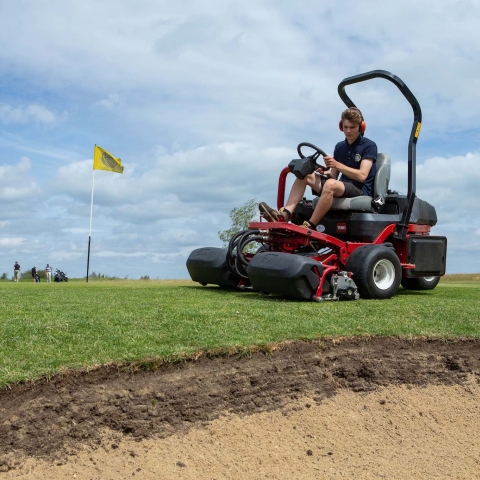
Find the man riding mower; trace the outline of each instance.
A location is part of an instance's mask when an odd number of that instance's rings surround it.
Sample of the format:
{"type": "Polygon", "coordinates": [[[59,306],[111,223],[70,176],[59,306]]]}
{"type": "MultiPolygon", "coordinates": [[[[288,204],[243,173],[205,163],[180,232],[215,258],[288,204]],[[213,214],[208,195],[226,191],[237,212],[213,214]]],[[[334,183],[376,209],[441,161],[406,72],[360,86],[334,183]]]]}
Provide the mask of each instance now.
{"type": "Polygon", "coordinates": [[[317,146],[303,142],[296,148],[300,158],[292,161],[280,172],[276,210],[263,203],[259,205],[263,217],[257,222],[250,222],[248,230],[235,234],[226,249],[211,247],[195,249],[187,260],[187,268],[193,280],[203,285],[212,284],[230,288],[251,287],[258,291],[316,301],[365,298],[386,299],[396,294],[400,285],[410,290],[428,290],[437,286],[440,276],[445,275],[447,242],[446,237],[430,235],[431,228],[438,220],[433,206],[416,197],[416,145],[420,131],[422,117],[419,102],[401,79],[387,71],[377,70],[344,79],[338,86],[339,96],[348,108],[340,123],[346,139],[337,145],[332,158],[317,146]],[[387,79],[396,86],[411,105],[413,112],[413,123],[408,144],[408,195],[389,190],[391,159],[386,153],[377,153],[375,143],[362,137],[366,122],[355,120],[355,112],[361,115],[345,91],[346,86],[375,78],[387,79]],[[284,202],[286,178],[292,172],[296,179],[286,203],[284,202]],[[302,197],[307,185],[319,196],[311,200],[302,197]],[[249,253],[247,245],[262,244],[255,253],[249,253]],[[307,147],[316,152],[308,156],[302,152],[307,147]],[[324,168],[316,162],[321,155],[325,160],[324,168]]]}

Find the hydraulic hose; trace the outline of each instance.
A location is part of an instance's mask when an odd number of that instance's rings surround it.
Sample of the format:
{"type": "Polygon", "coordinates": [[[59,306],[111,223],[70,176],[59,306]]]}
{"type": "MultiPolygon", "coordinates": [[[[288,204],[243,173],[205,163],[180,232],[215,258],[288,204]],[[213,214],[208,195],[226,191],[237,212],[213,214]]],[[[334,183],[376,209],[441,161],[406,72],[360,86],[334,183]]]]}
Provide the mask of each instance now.
{"type": "Polygon", "coordinates": [[[232,237],[229,243],[227,253],[227,266],[231,272],[244,278],[248,278],[246,269],[249,261],[247,259],[243,254],[243,251],[248,244],[254,242],[260,242],[265,238],[259,234],[261,230],[247,230],[245,231],[240,231],[232,237]]]}
{"type": "MultiPolygon", "coordinates": [[[[245,248],[249,243],[256,242],[260,243],[264,239],[263,236],[257,235],[245,235],[243,236],[242,236],[238,243],[237,248],[237,254],[243,252],[245,248]]],[[[249,261],[244,257],[246,256],[241,255],[241,261],[245,266],[248,265],[249,261]]],[[[256,230],[258,231],[254,231],[252,232],[257,233],[260,231],[256,230]]]]}
{"type": "Polygon", "coordinates": [[[227,249],[227,267],[233,274],[238,275],[237,269],[235,265],[236,250],[238,241],[241,236],[248,231],[240,231],[233,236],[230,240],[227,249]]]}

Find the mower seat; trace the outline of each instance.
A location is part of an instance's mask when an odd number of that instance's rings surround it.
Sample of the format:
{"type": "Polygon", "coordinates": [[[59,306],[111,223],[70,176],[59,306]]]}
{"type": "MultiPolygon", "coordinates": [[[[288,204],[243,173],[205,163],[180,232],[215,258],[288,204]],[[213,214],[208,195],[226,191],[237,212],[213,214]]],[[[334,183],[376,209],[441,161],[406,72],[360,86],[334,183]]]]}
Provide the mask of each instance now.
{"type": "MultiPolygon", "coordinates": [[[[386,197],[390,178],[391,162],[390,156],[386,154],[380,153],[377,155],[376,166],[377,169],[374,181],[373,198],[369,196],[361,196],[349,198],[334,198],[332,205],[331,210],[349,210],[375,213],[375,209],[372,204],[373,199],[380,198],[384,202],[386,197]]],[[[313,201],[312,207],[315,208],[319,197],[316,197],[313,201]]]]}

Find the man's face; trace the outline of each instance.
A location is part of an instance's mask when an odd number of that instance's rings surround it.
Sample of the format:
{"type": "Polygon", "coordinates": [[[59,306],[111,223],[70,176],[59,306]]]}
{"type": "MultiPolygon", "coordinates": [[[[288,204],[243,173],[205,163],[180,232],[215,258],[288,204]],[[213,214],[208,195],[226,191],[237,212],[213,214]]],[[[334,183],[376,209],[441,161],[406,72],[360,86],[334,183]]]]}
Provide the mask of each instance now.
{"type": "Polygon", "coordinates": [[[353,143],[358,137],[360,133],[359,131],[360,125],[357,123],[353,123],[349,120],[345,119],[342,124],[344,133],[346,138],[349,143],[353,143]]]}

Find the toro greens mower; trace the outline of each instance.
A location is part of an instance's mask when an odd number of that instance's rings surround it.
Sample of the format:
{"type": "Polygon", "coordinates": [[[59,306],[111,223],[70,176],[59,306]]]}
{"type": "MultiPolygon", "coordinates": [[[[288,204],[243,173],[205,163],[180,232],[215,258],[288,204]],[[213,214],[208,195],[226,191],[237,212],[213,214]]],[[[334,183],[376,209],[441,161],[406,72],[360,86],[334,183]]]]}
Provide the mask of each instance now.
{"type": "MultiPolygon", "coordinates": [[[[391,161],[387,154],[378,154],[373,197],[335,198],[332,207],[316,230],[301,227],[303,220],[309,220],[318,198],[311,200],[304,198],[297,206],[290,221],[256,221],[249,224],[248,230],[237,233],[230,241],[227,249],[217,248],[200,248],[193,251],[186,262],[191,279],[203,285],[211,284],[229,288],[252,288],[258,291],[316,301],[331,300],[351,300],[360,298],[387,299],[396,294],[400,285],[409,290],[432,290],[445,273],[447,242],[444,236],[430,236],[430,230],[438,220],[433,206],[416,197],[416,147],[422,120],[420,106],[416,98],[400,78],[386,71],[376,70],[344,79],[338,86],[339,96],[348,107],[356,107],[345,91],[346,86],[376,78],[383,78],[395,84],[413,109],[413,123],[408,145],[408,190],[406,196],[388,189],[391,161]],[[250,246],[261,244],[255,253],[248,253],[250,246]]],[[[326,153],[312,144],[302,143],[297,148],[300,158],[292,162],[280,172],[277,200],[277,209],[284,205],[286,177],[291,172],[298,178],[303,178],[320,167],[316,160],[326,153]],[[305,156],[303,151],[306,146],[316,151],[313,155],[305,156]]]]}

